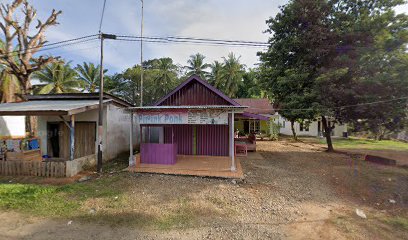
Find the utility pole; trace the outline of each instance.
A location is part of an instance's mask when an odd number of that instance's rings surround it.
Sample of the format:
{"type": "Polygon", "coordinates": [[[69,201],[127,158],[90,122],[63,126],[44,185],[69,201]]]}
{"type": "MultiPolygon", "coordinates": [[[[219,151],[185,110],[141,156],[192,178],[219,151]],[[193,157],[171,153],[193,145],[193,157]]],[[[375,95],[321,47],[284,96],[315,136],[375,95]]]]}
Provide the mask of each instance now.
{"type": "Polygon", "coordinates": [[[141,0],[141,12],[142,10],[141,17],[141,41],[140,39],[141,55],[140,57],[141,61],[141,79],[140,100],[140,106],[143,106],[143,80],[144,75],[143,62],[143,31],[144,13],[144,2],[145,1],[141,0]]]}
{"type": "Polygon", "coordinates": [[[103,42],[105,38],[108,39],[116,39],[116,35],[100,33],[100,38],[101,42],[100,49],[100,76],[99,97],[99,106],[98,127],[98,145],[97,166],[97,172],[102,172],[102,165],[103,137],[103,99],[104,83],[104,79],[103,58],[103,42]]]}

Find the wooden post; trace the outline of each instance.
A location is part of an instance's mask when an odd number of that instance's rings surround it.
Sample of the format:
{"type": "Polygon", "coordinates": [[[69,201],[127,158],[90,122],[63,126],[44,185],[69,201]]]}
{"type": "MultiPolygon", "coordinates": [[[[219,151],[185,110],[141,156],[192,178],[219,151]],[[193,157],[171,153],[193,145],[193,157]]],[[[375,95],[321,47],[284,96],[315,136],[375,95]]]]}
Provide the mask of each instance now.
{"type": "Polygon", "coordinates": [[[70,159],[71,161],[74,160],[75,146],[75,115],[71,115],[70,130],[70,159]]]}
{"type": "Polygon", "coordinates": [[[235,153],[234,132],[234,112],[232,111],[229,116],[230,124],[229,128],[230,136],[230,147],[231,165],[231,171],[235,172],[236,170],[235,157],[235,153]]]}
{"type": "Polygon", "coordinates": [[[130,134],[129,143],[130,151],[129,162],[129,166],[132,167],[136,165],[133,153],[133,122],[133,112],[131,112],[130,117],[130,134]]]}

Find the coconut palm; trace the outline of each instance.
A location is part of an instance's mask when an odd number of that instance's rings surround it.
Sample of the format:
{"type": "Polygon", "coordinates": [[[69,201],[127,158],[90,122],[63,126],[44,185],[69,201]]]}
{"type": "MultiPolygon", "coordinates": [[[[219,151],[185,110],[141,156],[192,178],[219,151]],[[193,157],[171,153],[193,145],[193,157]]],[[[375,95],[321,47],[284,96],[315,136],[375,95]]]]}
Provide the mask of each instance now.
{"type": "Polygon", "coordinates": [[[79,92],[79,88],[83,87],[81,83],[77,78],[77,72],[73,69],[71,67],[69,63],[57,62],[48,65],[42,70],[34,74],[34,77],[38,79],[42,83],[46,84],[40,88],[38,94],[58,93],[62,93],[79,92]]]}
{"type": "Polygon", "coordinates": [[[230,97],[235,97],[238,90],[240,84],[242,84],[243,75],[245,71],[244,70],[244,65],[240,63],[240,57],[236,57],[231,51],[228,56],[227,58],[223,57],[224,62],[222,71],[221,75],[223,86],[224,93],[228,95],[230,97]]]}
{"type": "Polygon", "coordinates": [[[207,69],[212,65],[205,63],[204,62],[205,56],[199,53],[194,54],[196,55],[191,55],[189,60],[187,61],[188,65],[184,67],[187,69],[187,75],[193,75],[193,74],[197,75],[203,79],[206,79],[209,73],[205,70],[207,69]]]}
{"type": "Polygon", "coordinates": [[[216,87],[216,88],[221,89],[223,88],[222,75],[223,64],[222,63],[218,61],[214,61],[212,65],[211,63],[211,72],[209,75],[209,83],[216,87]]]}
{"type": "Polygon", "coordinates": [[[161,97],[172,89],[176,86],[178,82],[177,75],[178,69],[177,65],[174,64],[172,59],[170,58],[160,58],[155,61],[152,67],[153,72],[154,70],[153,78],[153,82],[155,85],[156,91],[155,96],[157,97],[161,97]]]}
{"type": "MultiPolygon", "coordinates": [[[[91,93],[96,92],[96,90],[99,86],[100,78],[100,65],[96,66],[92,63],[88,63],[84,62],[82,66],[78,64],[76,68],[75,69],[78,74],[78,79],[84,82],[84,90],[91,93]]],[[[105,68],[104,73],[108,72],[105,68]]]]}

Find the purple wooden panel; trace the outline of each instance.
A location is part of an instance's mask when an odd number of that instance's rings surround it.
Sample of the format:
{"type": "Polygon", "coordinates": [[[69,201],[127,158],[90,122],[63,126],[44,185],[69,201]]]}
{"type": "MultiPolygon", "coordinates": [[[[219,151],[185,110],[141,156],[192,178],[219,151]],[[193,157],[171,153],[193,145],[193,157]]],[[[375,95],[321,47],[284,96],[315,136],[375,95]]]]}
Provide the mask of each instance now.
{"type": "MultiPolygon", "coordinates": [[[[193,95],[194,91],[189,91],[185,92],[185,96],[181,94],[183,89],[187,88],[190,84],[194,83],[198,83],[203,87],[202,90],[204,92],[209,91],[214,94],[204,94],[202,99],[204,103],[208,103],[212,101],[217,101],[218,98],[221,98],[231,105],[237,106],[241,105],[235,101],[227,96],[219,90],[207,82],[208,81],[202,80],[198,75],[193,75],[185,81],[172,91],[158,101],[154,104],[155,106],[164,105],[168,105],[168,102],[179,103],[175,105],[181,105],[181,102],[187,101],[191,99],[196,99],[203,95],[193,95]]],[[[197,86],[192,87],[197,91],[197,86]]],[[[209,105],[217,105],[215,103],[211,104],[209,105]]],[[[218,101],[221,102],[223,101],[218,101]]]]}
{"type": "Polygon", "coordinates": [[[228,125],[197,125],[197,155],[222,156],[229,156],[229,130],[228,125]]]}
{"type": "Polygon", "coordinates": [[[162,164],[171,165],[176,163],[177,148],[177,144],[169,144],[147,143],[142,143],[140,148],[141,150],[141,163],[156,164],[162,164]]]}
{"type": "Polygon", "coordinates": [[[177,154],[186,155],[192,155],[193,153],[193,126],[191,125],[172,125],[170,126],[165,128],[164,131],[164,139],[165,143],[171,143],[172,139],[172,134],[174,134],[173,138],[173,142],[177,144],[177,154]]]}
{"type": "Polygon", "coordinates": [[[233,105],[222,97],[213,91],[209,89],[201,83],[197,81],[191,81],[176,92],[175,92],[162,102],[158,105],[172,106],[189,105],[187,106],[208,105],[233,105]]]}

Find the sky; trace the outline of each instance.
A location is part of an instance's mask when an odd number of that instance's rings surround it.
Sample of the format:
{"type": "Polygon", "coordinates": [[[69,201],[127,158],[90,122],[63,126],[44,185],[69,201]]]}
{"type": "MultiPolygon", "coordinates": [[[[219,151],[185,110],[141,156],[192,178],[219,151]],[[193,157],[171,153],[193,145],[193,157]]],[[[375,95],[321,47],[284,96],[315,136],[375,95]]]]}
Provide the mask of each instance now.
{"type": "MultiPolygon", "coordinates": [[[[162,0],[144,0],[144,36],[172,36],[195,37],[266,42],[269,36],[263,33],[267,26],[265,22],[270,16],[274,16],[278,11],[278,6],[285,4],[285,0],[275,0],[271,1],[263,0],[162,0]]],[[[60,24],[52,27],[46,33],[47,39],[50,43],[83,36],[98,33],[103,3],[103,0],[34,0],[30,2],[37,8],[39,19],[46,19],[53,9],[63,11],[58,20],[60,24]]],[[[209,64],[215,60],[222,61],[222,57],[226,57],[229,52],[234,52],[247,67],[251,67],[258,62],[257,52],[264,49],[257,47],[206,46],[194,44],[184,44],[144,43],[143,53],[145,59],[165,57],[171,57],[176,64],[186,65],[189,56],[198,52],[206,56],[206,60],[209,64]]],[[[140,35],[141,9],[141,0],[107,0],[102,28],[102,32],[120,35],[140,35]]],[[[105,40],[104,45],[104,66],[109,70],[109,74],[122,71],[127,68],[140,63],[140,43],[109,40],[105,40]]],[[[71,61],[73,65],[84,62],[90,62],[99,63],[100,52],[99,40],[42,52],[42,54],[50,54],[60,56],[65,59],[71,61]]]]}
{"type": "MultiPolygon", "coordinates": [[[[263,32],[267,27],[265,21],[269,18],[275,16],[279,10],[279,6],[284,5],[287,0],[144,0],[144,36],[177,36],[266,42],[269,36],[263,32]]],[[[53,9],[62,10],[62,14],[58,19],[59,25],[51,27],[46,33],[47,39],[50,43],[98,33],[103,4],[103,0],[30,0],[37,10],[38,18],[44,21],[53,9]]],[[[171,57],[176,64],[186,65],[189,56],[198,52],[206,56],[206,60],[209,64],[215,60],[222,61],[222,57],[226,57],[230,51],[239,56],[242,63],[249,67],[253,67],[258,61],[257,52],[263,48],[246,47],[210,46],[184,44],[144,43],[143,53],[145,59],[165,57],[171,57]]],[[[141,0],[106,0],[106,5],[102,28],[102,32],[120,35],[140,35],[141,11],[141,0]]],[[[104,66],[109,70],[108,74],[120,72],[127,68],[140,63],[140,43],[109,40],[104,42],[104,66]]],[[[99,63],[100,55],[99,40],[42,52],[42,54],[49,54],[61,57],[69,61],[74,65],[84,62],[99,63]]],[[[408,6],[404,5],[396,11],[400,12],[408,12],[408,6]]]]}

